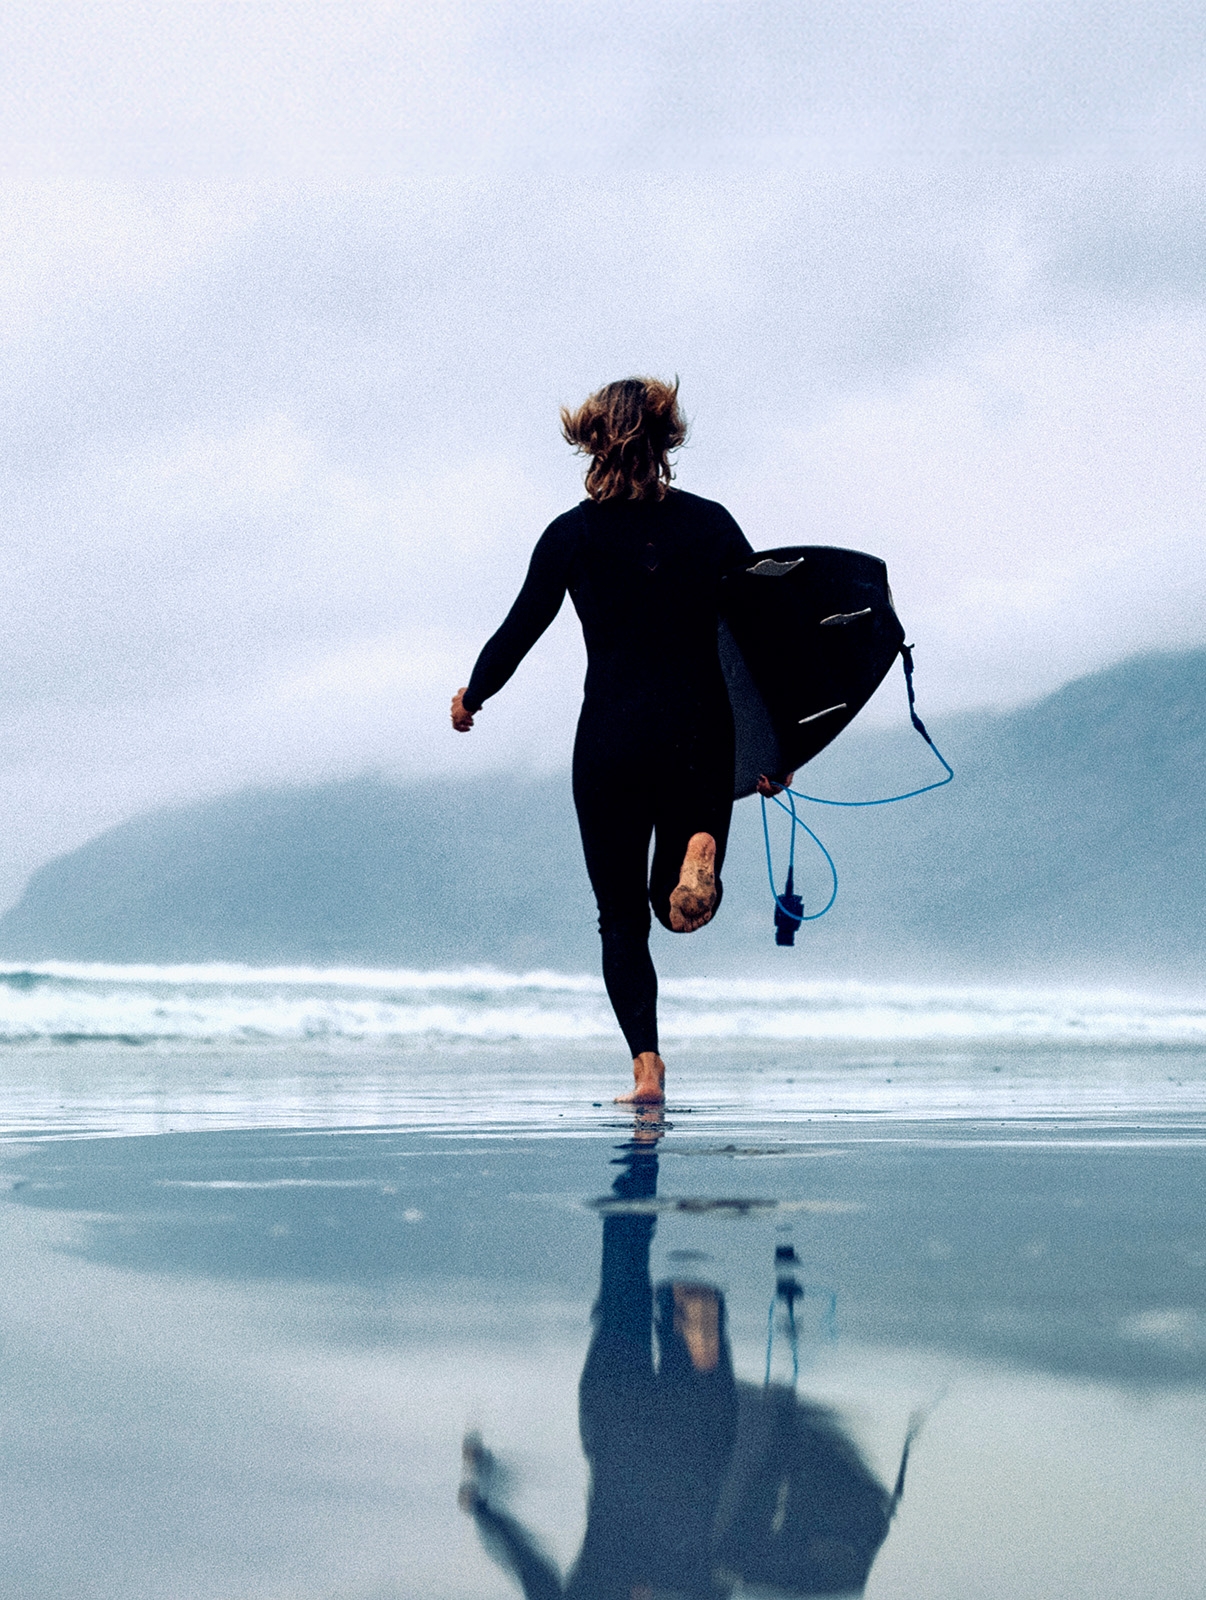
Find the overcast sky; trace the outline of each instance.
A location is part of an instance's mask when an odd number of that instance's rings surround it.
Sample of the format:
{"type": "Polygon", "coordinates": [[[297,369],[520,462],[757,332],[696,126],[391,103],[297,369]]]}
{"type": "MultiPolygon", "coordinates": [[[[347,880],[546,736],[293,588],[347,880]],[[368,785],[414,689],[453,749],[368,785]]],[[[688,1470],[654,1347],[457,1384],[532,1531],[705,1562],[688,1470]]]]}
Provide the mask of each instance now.
{"type": "Polygon", "coordinates": [[[581,495],[581,465],[558,438],[556,407],[631,371],[679,376],[692,429],[677,481],[728,505],[756,546],[827,541],[882,553],[916,656],[924,712],[1016,703],[1142,648],[1206,644],[1206,563],[1202,543],[1206,325],[1206,12],[1196,3],[784,3],[187,4],[7,5],[0,14],[4,616],[0,637],[0,902],[39,861],[148,806],[234,788],[373,768],[458,775],[509,764],[550,768],[567,762],[583,657],[567,611],[468,740],[447,731],[447,701],[508,605],[541,528],[581,495]]]}

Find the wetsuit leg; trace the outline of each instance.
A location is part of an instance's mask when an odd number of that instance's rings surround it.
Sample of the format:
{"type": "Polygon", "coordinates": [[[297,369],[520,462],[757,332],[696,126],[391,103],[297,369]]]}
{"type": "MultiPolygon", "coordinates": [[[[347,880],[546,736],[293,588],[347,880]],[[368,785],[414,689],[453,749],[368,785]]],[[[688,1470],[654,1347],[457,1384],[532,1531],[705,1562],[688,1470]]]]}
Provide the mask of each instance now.
{"type": "MultiPolygon", "coordinates": [[[[626,1596],[644,1580],[660,1520],[659,1481],[651,1473],[656,1461],[656,1422],[652,1403],[655,1385],[651,1332],[653,1307],[649,1252],[657,1220],[649,1214],[605,1216],[599,1295],[593,1310],[594,1331],[579,1385],[579,1432],[591,1473],[587,1527],[582,1549],[565,1589],[567,1594],[581,1600],[626,1596]]],[[[657,1194],[658,1157],[653,1147],[629,1147],[611,1191],[620,1200],[641,1200],[657,1194]]]]}
{"type": "Polygon", "coordinates": [[[663,717],[655,728],[631,706],[627,720],[611,706],[600,712],[584,707],[574,751],[574,793],[587,868],[598,905],[605,986],[632,1055],[658,1050],[656,974],[649,951],[650,901],[659,920],[669,928],[669,898],[678,881],[688,841],[694,833],[705,832],[716,838],[718,887],[731,818],[733,778],[733,724],[728,701],[714,703],[709,699],[667,728],[663,717]],[[656,845],[651,873],[648,847],[656,830],[656,845]]]}
{"type": "Polygon", "coordinates": [[[663,757],[656,791],[655,846],[649,884],[649,897],[658,920],[669,929],[669,903],[671,893],[677,885],[688,842],[695,833],[709,833],[716,841],[717,906],[724,889],[719,878],[727,846],[733,801],[734,738],[731,714],[727,702],[716,708],[700,731],[683,730],[663,757]]]}
{"type": "Polygon", "coordinates": [[[654,1381],[652,1345],[653,1295],[648,1262],[656,1218],[644,1215],[618,1215],[604,1219],[600,1293],[593,1312],[595,1327],[579,1386],[579,1422],[584,1451],[590,1461],[604,1453],[621,1462],[635,1449],[639,1459],[639,1428],[633,1421],[654,1381]]]}
{"type": "Polygon", "coordinates": [[[598,905],[604,980],[610,1000],[633,1057],[658,1049],[656,1008],[657,978],[647,943],[651,923],[648,893],[648,856],[655,818],[652,786],[643,775],[639,757],[613,758],[587,725],[580,725],[574,760],[574,794],[587,868],[598,905]]]}

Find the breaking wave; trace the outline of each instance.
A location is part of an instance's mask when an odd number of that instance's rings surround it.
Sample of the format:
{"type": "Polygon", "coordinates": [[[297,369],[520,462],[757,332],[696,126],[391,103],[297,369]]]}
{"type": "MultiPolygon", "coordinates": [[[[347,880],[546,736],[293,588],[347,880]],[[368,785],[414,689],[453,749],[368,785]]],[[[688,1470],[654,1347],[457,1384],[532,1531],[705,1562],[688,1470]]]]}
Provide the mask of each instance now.
{"type": "MultiPolygon", "coordinates": [[[[541,971],[515,975],[485,970],[429,971],[299,967],[253,967],[233,964],[127,965],[51,961],[0,967],[0,1042],[249,1042],[454,1040],[501,1044],[510,1041],[612,1042],[618,1032],[599,979],[541,971]]],[[[662,1037],[676,1042],[957,1040],[1110,1041],[1144,1044],[1206,1044],[1206,1001],[1111,990],[885,984],[824,980],[695,979],[662,982],[660,1004],[662,1037]]]]}

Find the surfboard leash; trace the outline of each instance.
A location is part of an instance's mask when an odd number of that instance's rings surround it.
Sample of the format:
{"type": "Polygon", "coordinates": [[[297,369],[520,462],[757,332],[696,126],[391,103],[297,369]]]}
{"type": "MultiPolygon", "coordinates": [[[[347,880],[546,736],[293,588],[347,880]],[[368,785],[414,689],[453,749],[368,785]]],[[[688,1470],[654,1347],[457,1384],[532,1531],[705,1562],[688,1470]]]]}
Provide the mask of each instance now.
{"type": "Polygon", "coordinates": [[[775,888],[766,799],[761,797],[762,819],[770,887],[775,903],[774,923],[776,945],[794,946],[795,932],[802,923],[818,919],[827,913],[836,899],[838,891],[838,873],[832,857],[821,839],[796,813],[794,791],[785,788],[788,804],[774,796],[774,802],[791,815],[791,824],[788,871],[783,896],[778,895],[775,888]],[[805,914],[801,897],[794,893],[794,860],[797,829],[802,829],[813,841],[824,857],[831,875],[831,890],[825,905],[817,912],[805,914]]]}
{"type": "Polygon", "coordinates": [[[766,797],[760,797],[768,876],[775,905],[774,924],[776,945],[793,946],[796,930],[805,922],[817,920],[829,911],[837,898],[839,878],[833,858],[819,837],[796,813],[796,799],[839,808],[858,809],[886,805],[914,798],[951,783],[954,771],[934,742],[916,710],[913,677],[912,646],[903,643],[900,648],[912,725],[930,747],[947,774],[933,783],[901,794],[869,800],[837,800],[804,794],[785,785],[782,791],[788,797],[786,802],[777,795],[769,798],[791,816],[788,872],[782,897],[776,892],[769,828],[766,797]],[[794,893],[794,867],[796,830],[803,829],[819,848],[830,870],[831,890],[825,905],[817,912],[804,914],[802,898],[794,893]]]}

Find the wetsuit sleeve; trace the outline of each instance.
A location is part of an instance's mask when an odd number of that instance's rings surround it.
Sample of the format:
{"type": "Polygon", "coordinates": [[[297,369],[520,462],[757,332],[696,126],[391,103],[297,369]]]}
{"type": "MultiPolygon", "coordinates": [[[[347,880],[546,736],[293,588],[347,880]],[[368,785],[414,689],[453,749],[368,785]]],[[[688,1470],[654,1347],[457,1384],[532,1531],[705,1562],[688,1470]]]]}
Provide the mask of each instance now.
{"type": "Polygon", "coordinates": [[[529,1534],[516,1519],[489,1506],[485,1499],[480,1497],[471,1505],[471,1511],[483,1542],[494,1559],[518,1580],[525,1600],[562,1600],[564,1592],[560,1575],[529,1534]]]}
{"type": "Polygon", "coordinates": [[[507,683],[525,656],[556,617],[566,593],[570,565],[577,544],[576,531],[568,518],[558,518],[545,532],[535,547],[523,587],[500,628],[487,642],[477,659],[463,702],[472,715],[507,683]]]}

